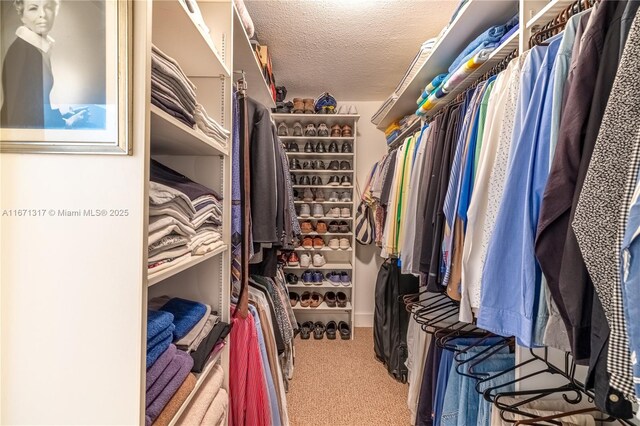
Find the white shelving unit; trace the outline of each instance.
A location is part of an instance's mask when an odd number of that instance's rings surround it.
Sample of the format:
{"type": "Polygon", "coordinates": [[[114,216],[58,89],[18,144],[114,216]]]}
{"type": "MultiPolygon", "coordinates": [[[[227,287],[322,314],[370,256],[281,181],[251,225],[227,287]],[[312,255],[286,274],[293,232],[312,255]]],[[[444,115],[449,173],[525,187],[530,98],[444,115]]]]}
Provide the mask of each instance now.
{"type": "Polygon", "coordinates": [[[350,170],[290,170],[296,177],[319,175],[325,183],[333,175],[341,177],[346,175],[352,180],[350,185],[292,185],[300,197],[294,202],[298,208],[303,204],[317,204],[326,205],[325,211],[332,206],[349,207],[350,217],[297,217],[300,222],[310,221],[314,226],[320,221],[324,221],[328,224],[332,221],[345,221],[349,226],[349,233],[328,233],[319,234],[315,232],[302,234],[301,238],[308,237],[322,237],[326,245],[319,249],[306,249],[300,246],[293,251],[299,255],[306,252],[311,255],[322,254],[327,262],[323,267],[286,266],[284,271],[294,273],[300,278],[305,270],[313,270],[346,272],[350,274],[352,283],[348,286],[334,285],[326,280],[320,285],[306,285],[302,283],[288,286],[292,290],[300,290],[317,291],[323,294],[328,291],[344,291],[350,300],[347,308],[330,308],[324,303],[317,308],[303,308],[298,304],[294,309],[298,322],[313,321],[345,321],[350,324],[353,339],[354,317],[353,307],[355,294],[354,287],[355,279],[355,241],[352,228],[356,205],[354,201],[348,202],[340,201],[306,202],[301,199],[305,188],[323,189],[327,198],[331,192],[347,192],[355,200],[353,180],[356,168],[357,126],[359,115],[333,114],[272,114],[276,124],[284,123],[288,126],[290,136],[295,122],[300,122],[304,128],[310,123],[316,126],[323,122],[330,128],[337,123],[341,126],[348,124],[352,129],[353,137],[328,137],[280,136],[285,145],[295,143],[298,147],[299,152],[287,152],[289,159],[310,160],[323,160],[326,168],[332,160],[351,162],[350,170]],[[304,146],[310,142],[314,147],[321,141],[328,150],[329,143],[336,141],[340,152],[343,143],[351,144],[353,153],[333,153],[304,153],[304,146]],[[349,238],[350,249],[332,249],[327,246],[331,238],[349,238]]]}

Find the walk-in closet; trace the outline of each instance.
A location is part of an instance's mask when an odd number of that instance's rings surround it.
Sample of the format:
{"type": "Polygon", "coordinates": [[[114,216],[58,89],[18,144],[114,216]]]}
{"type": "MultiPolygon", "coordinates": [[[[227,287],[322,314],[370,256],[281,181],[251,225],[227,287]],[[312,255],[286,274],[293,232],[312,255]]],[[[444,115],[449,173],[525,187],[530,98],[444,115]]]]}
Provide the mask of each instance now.
{"type": "Polygon", "coordinates": [[[640,425],[640,262],[640,108],[640,0],[1,0],[0,9],[0,425],[290,426],[363,426],[640,425]]]}

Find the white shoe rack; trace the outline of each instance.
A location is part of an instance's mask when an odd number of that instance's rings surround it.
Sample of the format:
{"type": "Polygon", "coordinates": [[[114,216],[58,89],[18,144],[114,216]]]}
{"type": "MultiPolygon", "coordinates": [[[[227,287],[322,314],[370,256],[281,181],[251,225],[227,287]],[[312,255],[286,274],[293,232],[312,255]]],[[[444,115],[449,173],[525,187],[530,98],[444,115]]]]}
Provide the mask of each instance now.
{"type": "MultiPolygon", "coordinates": [[[[298,284],[289,285],[289,290],[300,295],[306,291],[319,293],[323,295],[329,291],[346,293],[348,300],[347,307],[327,307],[324,301],[318,308],[302,307],[299,302],[294,308],[297,321],[301,324],[307,321],[322,321],[325,325],[332,320],[336,322],[345,321],[350,325],[352,340],[354,336],[355,276],[355,242],[353,229],[356,205],[355,181],[357,138],[357,123],[360,115],[336,114],[272,114],[276,124],[285,123],[289,130],[289,136],[279,136],[286,148],[291,143],[297,144],[298,152],[287,151],[288,160],[298,159],[302,165],[305,161],[322,160],[328,169],[330,161],[349,161],[351,165],[350,170],[291,170],[299,182],[301,177],[321,176],[324,186],[293,185],[297,195],[295,206],[298,211],[303,204],[309,204],[312,215],[314,203],[322,206],[325,215],[319,218],[298,216],[299,223],[310,221],[315,228],[319,221],[324,221],[328,228],[330,221],[345,222],[349,225],[349,233],[337,233],[327,232],[323,234],[312,232],[302,235],[301,239],[307,236],[312,238],[321,237],[325,243],[323,248],[315,249],[296,248],[295,252],[299,257],[306,252],[313,258],[313,254],[322,254],[327,263],[320,267],[313,266],[313,260],[309,267],[295,266],[285,266],[285,273],[295,273],[299,278],[298,284]],[[348,125],[352,128],[352,137],[331,137],[293,136],[293,124],[300,121],[304,132],[308,124],[313,124],[317,128],[319,124],[326,123],[330,133],[333,125],[337,124],[341,126],[348,125]],[[317,270],[325,275],[331,271],[346,272],[350,275],[350,285],[334,285],[325,277],[321,284],[306,284],[302,282],[302,274],[307,270],[317,270]],[[302,199],[305,188],[322,189],[325,194],[325,202],[309,202],[302,199]],[[333,238],[347,238],[350,243],[350,249],[330,249],[328,243],[333,238]],[[351,213],[349,217],[328,217],[327,213],[332,207],[349,208],[351,213]],[[332,191],[349,193],[352,201],[328,202],[329,197],[332,191]],[[329,178],[334,175],[339,177],[348,176],[351,180],[351,185],[328,185],[329,178]],[[327,153],[305,153],[305,144],[310,143],[315,147],[320,142],[324,143],[327,153]],[[352,153],[341,153],[342,143],[351,143],[352,153]],[[329,146],[332,142],[336,142],[339,153],[328,153],[329,146]]],[[[338,335],[337,342],[341,340],[338,335]]]]}

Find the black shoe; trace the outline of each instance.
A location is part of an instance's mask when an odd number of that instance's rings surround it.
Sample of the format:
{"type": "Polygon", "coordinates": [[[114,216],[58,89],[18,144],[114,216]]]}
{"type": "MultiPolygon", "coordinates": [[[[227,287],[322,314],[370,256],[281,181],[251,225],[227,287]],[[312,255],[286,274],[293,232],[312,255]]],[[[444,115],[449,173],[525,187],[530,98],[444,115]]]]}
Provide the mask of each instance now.
{"type": "Polygon", "coordinates": [[[297,143],[295,142],[290,142],[288,147],[288,151],[291,152],[299,152],[299,148],[297,143]]]}
{"type": "Polygon", "coordinates": [[[291,177],[291,181],[292,185],[297,185],[297,179],[295,174],[291,173],[290,175],[291,177]]]}
{"type": "Polygon", "coordinates": [[[327,339],[331,340],[335,340],[336,338],[337,329],[337,325],[335,321],[331,321],[326,324],[326,333],[327,339]]]}
{"type": "Polygon", "coordinates": [[[301,169],[301,165],[299,160],[294,158],[290,162],[290,170],[299,170],[301,169]]]}
{"type": "Polygon", "coordinates": [[[315,327],[313,322],[309,321],[303,323],[300,329],[300,335],[301,339],[306,340],[310,338],[310,334],[313,332],[315,327]]]}
{"type": "Polygon", "coordinates": [[[315,168],[313,162],[311,161],[304,161],[302,165],[302,169],[305,170],[311,170],[315,168]]]}
{"type": "Polygon", "coordinates": [[[328,148],[328,152],[331,153],[337,153],[339,152],[337,144],[334,140],[333,142],[331,142],[328,148]]]}
{"type": "MultiPolygon", "coordinates": [[[[304,150],[305,153],[311,153],[315,152],[314,149],[313,144],[312,146],[311,142],[307,142],[305,145],[304,150]]],[[[344,149],[344,144],[343,147],[343,152],[345,152],[344,149]]]]}
{"type": "Polygon", "coordinates": [[[323,184],[322,180],[320,176],[313,176],[312,181],[311,179],[311,184],[314,186],[322,186],[323,184]]]}
{"type": "Polygon", "coordinates": [[[314,325],[314,331],[313,329],[314,339],[319,340],[323,338],[325,330],[325,326],[323,322],[319,321],[317,321],[314,325]]]}
{"type": "Polygon", "coordinates": [[[288,284],[294,285],[298,283],[299,279],[298,276],[292,273],[288,273],[286,276],[286,280],[288,284]]]}
{"type": "Polygon", "coordinates": [[[343,176],[342,177],[340,183],[343,186],[350,186],[351,184],[351,180],[349,176],[345,175],[343,176]]]}
{"type": "Polygon", "coordinates": [[[325,145],[321,142],[318,142],[315,148],[315,152],[318,153],[327,153],[325,145]]]}
{"type": "MultiPolygon", "coordinates": [[[[338,329],[340,334],[341,339],[345,340],[349,340],[351,336],[351,331],[349,326],[346,322],[342,321],[340,321],[338,325],[338,329]]],[[[304,329],[304,324],[303,327],[304,329]]]]}
{"type": "Polygon", "coordinates": [[[320,137],[328,137],[329,135],[329,130],[325,123],[320,123],[317,129],[317,135],[320,137]]]}
{"type": "Polygon", "coordinates": [[[348,233],[349,231],[349,226],[346,221],[341,221],[338,223],[339,231],[337,232],[342,233],[348,233]]]}
{"type": "Polygon", "coordinates": [[[315,165],[315,169],[318,170],[324,170],[326,169],[325,164],[322,160],[316,160],[315,165]]]}
{"type": "Polygon", "coordinates": [[[344,142],[342,145],[341,153],[353,153],[351,143],[348,142],[344,142]]]}
{"type": "Polygon", "coordinates": [[[309,176],[305,175],[306,176],[301,176],[299,180],[299,185],[302,185],[307,186],[311,185],[311,180],[310,182],[309,176]]]}
{"type": "Polygon", "coordinates": [[[351,164],[347,161],[341,161],[340,164],[340,170],[351,170],[351,164]]]}
{"type": "Polygon", "coordinates": [[[329,165],[329,170],[335,170],[335,171],[339,170],[339,162],[336,160],[332,160],[329,165]]]}
{"type": "Polygon", "coordinates": [[[335,186],[339,186],[340,184],[340,179],[339,177],[334,175],[335,176],[331,176],[328,182],[328,185],[335,186]]]}

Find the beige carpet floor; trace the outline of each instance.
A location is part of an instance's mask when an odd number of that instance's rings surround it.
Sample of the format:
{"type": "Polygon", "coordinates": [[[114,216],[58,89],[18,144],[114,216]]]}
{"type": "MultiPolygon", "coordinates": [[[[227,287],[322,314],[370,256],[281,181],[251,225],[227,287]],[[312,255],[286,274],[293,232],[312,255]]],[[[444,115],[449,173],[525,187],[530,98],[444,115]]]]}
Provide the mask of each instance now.
{"type": "Polygon", "coordinates": [[[408,386],[395,381],[387,372],[386,368],[374,358],[372,328],[356,328],[354,340],[323,340],[301,340],[297,337],[294,344],[296,353],[294,377],[291,381],[287,396],[290,421],[292,426],[365,426],[405,426],[410,424],[410,416],[407,404],[408,386]]]}

